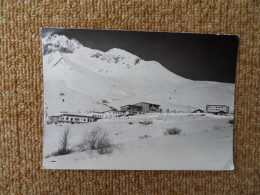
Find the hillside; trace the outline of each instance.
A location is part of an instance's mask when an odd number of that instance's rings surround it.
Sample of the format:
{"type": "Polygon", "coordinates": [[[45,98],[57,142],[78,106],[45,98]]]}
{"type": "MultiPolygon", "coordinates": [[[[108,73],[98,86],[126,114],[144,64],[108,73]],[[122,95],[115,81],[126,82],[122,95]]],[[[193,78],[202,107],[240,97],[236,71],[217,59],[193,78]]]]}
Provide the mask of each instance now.
{"type": "Polygon", "coordinates": [[[108,110],[113,107],[118,109],[125,104],[131,104],[139,102],[148,102],[160,104],[163,109],[178,110],[185,111],[197,108],[205,109],[206,104],[224,104],[234,107],[234,84],[203,81],[194,81],[183,78],[171,72],[165,68],[159,63],[154,61],[146,61],[126,51],[116,48],[111,49],[105,52],[84,47],[75,39],[69,39],[62,35],[51,35],[42,39],[43,49],[45,107],[46,111],[50,114],[56,114],[61,112],[78,113],[86,113],[90,111],[103,111],[108,110]]]}

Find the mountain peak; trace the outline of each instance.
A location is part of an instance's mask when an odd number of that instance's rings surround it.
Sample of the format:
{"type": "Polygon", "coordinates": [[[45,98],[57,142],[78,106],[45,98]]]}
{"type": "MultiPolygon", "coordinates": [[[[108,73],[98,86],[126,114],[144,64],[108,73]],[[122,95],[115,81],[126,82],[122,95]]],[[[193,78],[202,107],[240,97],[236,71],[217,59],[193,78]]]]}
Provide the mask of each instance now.
{"type": "Polygon", "coordinates": [[[113,48],[105,52],[98,52],[94,54],[90,57],[95,58],[96,58],[105,62],[109,64],[118,64],[119,66],[120,67],[124,69],[129,69],[134,66],[140,63],[141,59],[139,57],[124,50],[119,48],[113,48]]]}
{"type": "Polygon", "coordinates": [[[73,53],[75,50],[80,48],[81,46],[82,48],[82,44],[80,43],[75,39],[70,39],[63,35],[53,34],[43,38],[42,43],[43,54],[45,55],[50,53],[54,51],[58,51],[62,53],[73,53]]]}
{"type": "Polygon", "coordinates": [[[120,56],[125,57],[138,57],[133,54],[122,49],[118,48],[113,48],[111,49],[106,52],[104,52],[108,55],[120,56]]]}

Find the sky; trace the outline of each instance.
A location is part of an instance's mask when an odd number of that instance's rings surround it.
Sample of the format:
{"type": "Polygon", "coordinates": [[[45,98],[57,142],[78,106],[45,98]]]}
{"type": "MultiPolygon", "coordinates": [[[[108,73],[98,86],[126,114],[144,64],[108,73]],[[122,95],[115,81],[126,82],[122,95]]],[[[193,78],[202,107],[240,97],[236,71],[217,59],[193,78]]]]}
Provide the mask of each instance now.
{"type": "Polygon", "coordinates": [[[236,68],[239,39],[237,35],[225,35],[203,34],[181,33],[150,32],[103,30],[70,29],[43,28],[42,31],[42,37],[44,37],[54,33],[64,35],[70,38],[76,38],[82,45],[93,49],[97,49],[105,52],[112,48],[118,48],[123,49],[147,61],[153,60],[158,62],[169,70],[178,75],[189,79],[203,81],[215,81],[229,83],[235,83],[236,68]]]}

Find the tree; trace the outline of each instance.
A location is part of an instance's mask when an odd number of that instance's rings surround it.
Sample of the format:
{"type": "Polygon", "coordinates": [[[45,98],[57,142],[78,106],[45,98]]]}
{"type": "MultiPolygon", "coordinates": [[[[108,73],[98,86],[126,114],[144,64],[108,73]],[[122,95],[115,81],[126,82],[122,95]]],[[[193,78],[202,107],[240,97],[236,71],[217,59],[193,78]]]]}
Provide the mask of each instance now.
{"type": "Polygon", "coordinates": [[[72,151],[68,148],[70,139],[71,139],[71,135],[70,130],[67,126],[66,128],[62,135],[60,139],[60,147],[59,151],[60,155],[67,154],[71,152],[72,151]]]}
{"type": "Polygon", "coordinates": [[[85,151],[86,150],[94,151],[95,150],[100,154],[111,154],[113,151],[114,146],[115,145],[111,144],[111,141],[109,137],[109,134],[105,131],[98,127],[97,127],[90,132],[85,134],[82,141],[80,145],[81,150],[85,151]]]}

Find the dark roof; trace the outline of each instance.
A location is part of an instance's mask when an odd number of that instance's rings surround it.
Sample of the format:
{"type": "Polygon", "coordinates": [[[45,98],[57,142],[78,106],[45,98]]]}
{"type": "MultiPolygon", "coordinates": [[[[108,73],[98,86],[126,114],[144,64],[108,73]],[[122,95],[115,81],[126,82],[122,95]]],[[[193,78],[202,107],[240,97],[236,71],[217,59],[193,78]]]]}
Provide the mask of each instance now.
{"type": "Polygon", "coordinates": [[[209,106],[224,106],[229,107],[226,105],[206,105],[209,106]]]}
{"type": "Polygon", "coordinates": [[[125,106],[121,106],[120,108],[128,106],[129,107],[130,107],[143,108],[141,106],[133,105],[123,105],[125,106]]]}
{"type": "Polygon", "coordinates": [[[95,117],[82,115],[68,114],[62,114],[59,116],[69,116],[80,117],[84,117],[93,118],[95,117]]]}
{"type": "Polygon", "coordinates": [[[108,111],[118,111],[118,110],[114,108],[110,110],[108,111]]]}
{"type": "Polygon", "coordinates": [[[112,110],[107,110],[109,111],[105,111],[104,113],[109,112],[123,112],[125,111],[112,110]]]}
{"type": "Polygon", "coordinates": [[[192,114],[194,112],[200,111],[204,112],[205,111],[201,109],[197,109],[193,111],[192,110],[192,114]]]}
{"type": "MultiPolygon", "coordinates": [[[[161,105],[152,103],[144,102],[138,102],[140,103],[135,103],[137,104],[142,103],[147,104],[160,106],[161,105]]],[[[134,105],[135,105],[135,104],[134,103],[134,105]]]]}

